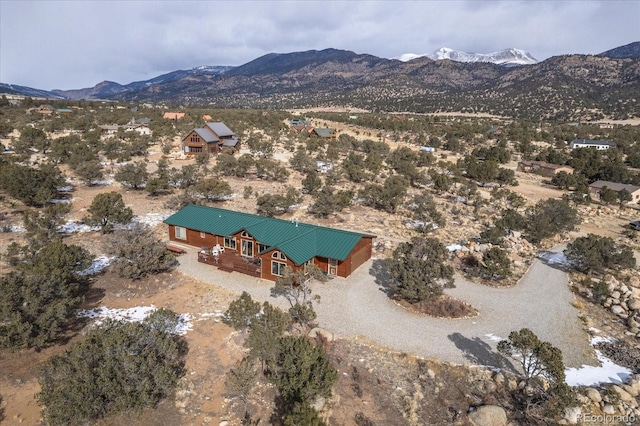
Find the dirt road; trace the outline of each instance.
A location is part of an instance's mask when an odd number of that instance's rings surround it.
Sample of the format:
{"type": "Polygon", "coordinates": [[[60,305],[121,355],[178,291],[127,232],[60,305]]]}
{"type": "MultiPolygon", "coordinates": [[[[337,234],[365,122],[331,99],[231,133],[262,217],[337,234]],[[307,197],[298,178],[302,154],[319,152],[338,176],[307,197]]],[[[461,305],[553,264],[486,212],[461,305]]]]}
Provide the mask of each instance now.
{"type": "MultiPolygon", "coordinates": [[[[392,349],[455,363],[496,365],[495,346],[499,338],[506,338],[511,331],[527,327],[543,339],[562,349],[566,366],[575,367],[585,364],[595,364],[588,338],[578,317],[578,310],[571,305],[573,297],[568,287],[566,273],[536,260],[522,280],[512,288],[493,288],[456,279],[456,288],[446,291],[449,295],[469,303],[479,310],[479,315],[473,318],[451,320],[432,318],[411,313],[391,301],[384,292],[384,275],[378,272],[381,261],[373,259],[361,267],[348,279],[335,278],[324,284],[315,284],[313,290],[322,300],[314,304],[319,324],[339,337],[364,339],[392,349]]],[[[214,267],[197,262],[195,250],[190,250],[188,254],[181,256],[179,270],[198,279],[240,292],[245,290],[256,299],[289,308],[284,298],[276,299],[270,296],[271,282],[256,279],[237,273],[220,272],[214,267]]]]}

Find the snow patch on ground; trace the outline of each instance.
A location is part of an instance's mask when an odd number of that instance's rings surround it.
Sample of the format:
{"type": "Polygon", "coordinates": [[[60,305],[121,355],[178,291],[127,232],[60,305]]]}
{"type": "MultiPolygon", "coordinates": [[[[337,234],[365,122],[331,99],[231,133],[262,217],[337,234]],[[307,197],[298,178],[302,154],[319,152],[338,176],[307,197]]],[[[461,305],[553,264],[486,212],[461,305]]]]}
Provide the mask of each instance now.
{"type": "Polygon", "coordinates": [[[115,259],[115,255],[110,257],[105,255],[101,255],[94,259],[91,266],[83,271],[78,272],[78,274],[84,276],[91,275],[95,275],[101,272],[108,267],[112,260],[115,259]]]}
{"type": "MultiPolygon", "coordinates": [[[[567,384],[573,387],[582,386],[594,386],[600,383],[612,383],[617,384],[624,383],[630,380],[632,373],[630,369],[618,365],[602,354],[599,350],[595,349],[596,356],[602,365],[594,366],[584,365],[578,368],[566,368],[565,371],[567,384]]],[[[590,342],[592,346],[605,342],[610,342],[614,339],[601,336],[593,336],[590,342]]],[[[491,333],[483,335],[489,340],[497,343],[504,339],[491,333]]],[[[595,332],[600,331],[592,327],[590,331],[595,332]]]]}
{"type": "MultiPolygon", "coordinates": [[[[602,383],[612,383],[617,384],[624,383],[630,380],[632,373],[630,369],[618,365],[602,354],[599,350],[595,349],[596,356],[602,365],[598,366],[592,366],[584,365],[578,368],[568,368],[565,370],[566,378],[566,383],[571,386],[593,386],[602,383]]],[[[591,340],[591,345],[594,346],[599,343],[612,341],[612,339],[600,336],[594,336],[591,340]]]]}
{"type": "MultiPolygon", "coordinates": [[[[87,310],[80,310],[76,313],[78,317],[96,318],[95,324],[98,325],[102,323],[104,319],[112,319],[117,321],[134,322],[139,322],[158,309],[153,305],[149,306],[140,306],[124,309],[111,309],[103,307],[87,310]]],[[[178,320],[178,324],[173,332],[182,336],[193,329],[192,323],[193,319],[192,315],[187,313],[179,315],[178,320]]]]}
{"type": "Polygon", "coordinates": [[[68,221],[62,225],[58,228],[58,232],[63,233],[71,234],[72,233],[82,233],[96,231],[100,231],[100,227],[96,226],[92,227],[88,225],[81,223],[73,221],[68,221]]]}
{"type": "MultiPolygon", "coordinates": [[[[87,310],[79,310],[76,316],[96,319],[95,324],[100,325],[104,319],[113,319],[118,321],[139,322],[158,309],[153,305],[149,306],[140,306],[124,309],[111,309],[103,307],[87,310]]],[[[178,320],[178,324],[173,333],[183,335],[193,330],[193,322],[213,319],[217,322],[224,314],[221,310],[217,310],[211,313],[205,313],[193,315],[188,313],[179,315],[178,320]]]]}
{"type": "MultiPolygon", "coordinates": [[[[163,222],[170,214],[158,213],[149,213],[143,216],[134,216],[131,224],[125,225],[117,225],[114,227],[116,230],[131,229],[132,224],[142,224],[153,227],[163,222]]],[[[75,233],[95,232],[100,231],[100,226],[90,226],[80,222],[72,221],[68,221],[58,228],[58,232],[70,234],[75,233]]]]}
{"type": "Polygon", "coordinates": [[[488,333],[490,334],[485,334],[485,337],[489,338],[487,339],[489,340],[496,343],[506,339],[504,339],[502,338],[493,334],[494,333],[488,333]]]}
{"type": "Polygon", "coordinates": [[[559,253],[555,252],[544,251],[537,254],[536,257],[543,260],[550,265],[571,266],[570,262],[562,252],[559,253]]]}
{"type": "Polygon", "coordinates": [[[170,216],[169,214],[161,213],[149,213],[143,216],[135,216],[132,220],[132,222],[137,223],[144,224],[148,226],[153,227],[163,222],[166,218],[170,216]]]}

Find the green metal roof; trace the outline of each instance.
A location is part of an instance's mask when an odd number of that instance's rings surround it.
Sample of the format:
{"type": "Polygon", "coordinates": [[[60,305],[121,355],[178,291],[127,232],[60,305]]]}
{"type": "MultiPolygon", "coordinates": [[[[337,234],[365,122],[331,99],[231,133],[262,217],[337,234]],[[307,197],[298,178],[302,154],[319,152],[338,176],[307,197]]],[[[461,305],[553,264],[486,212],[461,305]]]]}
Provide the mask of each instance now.
{"type": "Polygon", "coordinates": [[[372,235],[277,219],[212,207],[189,205],[163,221],[169,224],[218,235],[230,236],[244,229],[259,242],[268,246],[269,250],[278,249],[294,262],[299,265],[316,256],[344,260],[363,236],[373,237],[372,235]]]}

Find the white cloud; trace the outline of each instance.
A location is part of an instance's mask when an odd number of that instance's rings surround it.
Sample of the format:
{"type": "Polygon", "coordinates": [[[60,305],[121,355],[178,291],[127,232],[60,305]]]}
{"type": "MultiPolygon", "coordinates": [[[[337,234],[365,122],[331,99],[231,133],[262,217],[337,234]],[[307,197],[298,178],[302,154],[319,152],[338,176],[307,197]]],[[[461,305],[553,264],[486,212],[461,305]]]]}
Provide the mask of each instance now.
{"type": "Polygon", "coordinates": [[[189,1],[179,2],[117,1],[0,1],[0,81],[45,89],[90,87],[103,80],[112,80],[123,84],[153,77],[165,72],[201,65],[240,65],[270,52],[284,53],[332,47],[384,57],[394,57],[407,52],[429,52],[445,46],[460,50],[482,53],[513,47],[525,49],[541,60],[553,55],[573,53],[596,53],[640,39],[637,20],[640,15],[640,1],[574,1],[552,2],[478,1],[412,1],[408,2],[354,1],[274,1],[189,1]]]}

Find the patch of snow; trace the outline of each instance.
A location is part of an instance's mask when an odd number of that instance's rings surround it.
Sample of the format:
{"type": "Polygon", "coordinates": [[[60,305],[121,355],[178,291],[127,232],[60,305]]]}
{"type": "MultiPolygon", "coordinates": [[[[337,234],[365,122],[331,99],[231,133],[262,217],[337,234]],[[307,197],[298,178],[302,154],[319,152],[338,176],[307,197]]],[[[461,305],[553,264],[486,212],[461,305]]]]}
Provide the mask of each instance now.
{"type": "Polygon", "coordinates": [[[495,342],[499,342],[506,339],[504,339],[502,338],[493,334],[494,333],[488,333],[490,334],[485,334],[485,338],[486,337],[491,341],[495,342]]]}
{"type": "Polygon", "coordinates": [[[453,244],[446,247],[449,252],[453,252],[455,251],[462,250],[462,245],[457,244],[453,244]]]}
{"type": "MultiPolygon", "coordinates": [[[[602,383],[611,383],[618,384],[626,382],[630,379],[633,372],[627,368],[616,364],[604,355],[599,350],[595,349],[596,356],[602,365],[594,366],[584,365],[578,368],[568,368],[565,370],[566,378],[566,383],[571,386],[593,386],[602,383]]],[[[613,341],[609,338],[600,336],[594,336],[591,340],[591,345],[595,345],[599,343],[613,341]]]]}
{"type": "Polygon", "coordinates": [[[571,266],[571,263],[561,251],[560,253],[554,252],[545,251],[537,254],[536,257],[543,260],[547,263],[551,265],[571,266]]]}
{"type": "Polygon", "coordinates": [[[10,232],[25,232],[26,230],[24,226],[25,225],[11,225],[10,228],[10,232]]]}
{"type": "Polygon", "coordinates": [[[67,186],[58,187],[55,189],[59,192],[68,192],[73,190],[73,186],[69,185],[67,186]]]}
{"type": "Polygon", "coordinates": [[[58,228],[58,232],[71,234],[72,233],[82,233],[86,232],[99,231],[101,227],[94,226],[94,227],[84,224],[73,221],[68,221],[62,225],[58,228]]]}
{"type": "Polygon", "coordinates": [[[92,180],[91,183],[93,185],[103,185],[105,186],[112,185],[114,181],[112,180],[92,180]]]}
{"type": "Polygon", "coordinates": [[[108,257],[110,256],[101,255],[94,259],[90,267],[82,271],[78,272],[78,274],[84,276],[91,275],[95,275],[103,271],[107,267],[108,267],[111,262],[115,257],[115,256],[108,257]]]}
{"type": "Polygon", "coordinates": [[[163,222],[170,215],[163,213],[149,213],[143,216],[135,216],[132,220],[132,222],[143,224],[148,226],[153,227],[163,222]]]}
{"type": "Polygon", "coordinates": [[[60,203],[61,204],[67,204],[71,202],[71,200],[67,199],[54,199],[50,200],[51,203],[56,204],[60,203]]]}
{"type": "MultiPolygon", "coordinates": [[[[96,325],[101,324],[103,319],[113,319],[117,321],[135,322],[139,322],[158,309],[153,305],[149,306],[141,306],[125,309],[111,309],[103,307],[87,310],[80,310],[76,313],[78,317],[97,318],[96,325]]],[[[193,316],[189,313],[178,315],[178,323],[173,332],[182,336],[193,329],[193,316]]]]}

